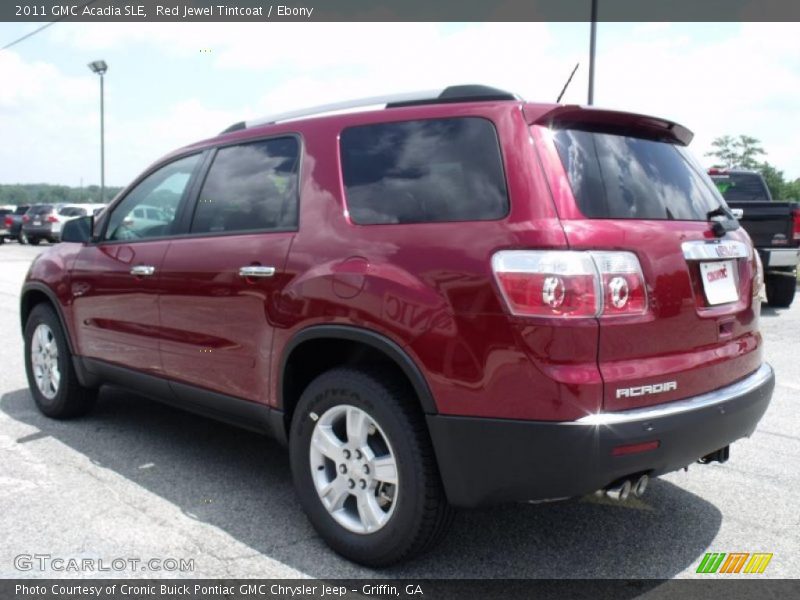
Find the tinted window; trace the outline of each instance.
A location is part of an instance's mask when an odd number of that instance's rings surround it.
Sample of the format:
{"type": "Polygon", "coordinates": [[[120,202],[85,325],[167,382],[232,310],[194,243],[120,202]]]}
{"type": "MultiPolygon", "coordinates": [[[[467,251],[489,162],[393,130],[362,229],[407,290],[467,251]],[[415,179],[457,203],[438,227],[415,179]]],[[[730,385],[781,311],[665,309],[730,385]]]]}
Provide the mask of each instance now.
{"type": "Polygon", "coordinates": [[[51,213],[55,208],[51,205],[34,205],[28,210],[27,214],[31,216],[36,215],[42,215],[51,213]]]}
{"type": "Polygon", "coordinates": [[[720,206],[722,200],[705,174],[699,169],[692,166],[690,156],[685,148],[666,143],[630,137],[573,130],[559,130],[554,133],[555,142],[579,208],[584,215],[589,218],[707,220],[707,213],[720,206]]]}
{"type": "Polygon", "coordinates": [[[297,177],[299,158],[299,144],[295,138],[281,138],[222,148],[216,154],[200,194],[191,228],[192,233],[211,233],[250,230],[281,230],[292,229],[297,226],[297,177]]]}
{"type": "Polygon", "coordinates": [[[27,212],[30,208],[30,206],[26,205],[22,205],[17,208],[14,212],[15,215],[23,215],[27,213],[27,212]]]}
{"type": "Polygon", "coordinates": [[[472,117],[379,124],[347,128],[341,135],[342,166],[349,213],[354,223],[365,224],[432,222],[499,219],[508,213],[508,197],[497,135],[491,121],[472,117]]]}
{"type": "Polygon", "coordinates": [[[768,201],[770,200],[760,175],[753,173],[732,173],[728,174],[711,176],[717,187],[727,201],[768,201]]]}
{"type": "Polygon", "coordinates": [[[169,235],[181,200],[199,159],[199,155],[193,155],[170,163],[151,174],[138,184],[114,209],[110,216],[106,236],[107,240],[132,240],[169,235]],[[148,218],[145,209],[154,208],[158,210],[159,218],[155,219],[148,218]]]}
{"type": "Polygon", "coordinates": [[[87,213],[86,209],[79,207],[64,207],[59,211],[59,215],[67,217],[85,216],[87,213]]]}

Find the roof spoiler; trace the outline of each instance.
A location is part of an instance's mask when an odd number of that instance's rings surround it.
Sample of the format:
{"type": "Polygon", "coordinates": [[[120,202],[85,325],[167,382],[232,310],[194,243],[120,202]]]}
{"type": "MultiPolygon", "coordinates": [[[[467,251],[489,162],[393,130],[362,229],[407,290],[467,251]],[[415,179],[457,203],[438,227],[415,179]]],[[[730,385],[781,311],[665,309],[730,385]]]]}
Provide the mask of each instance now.
{"type": "Polygon", "coordinates": [[[529,124],[536,124],[558,129],[571,128],[621,135],[627,135],[688,146],[694,136],[693,132],[681,125],[668,120],[639,114],[572,105],[565,105],[556,107],[544,113],[528,119],[529,124]]]}

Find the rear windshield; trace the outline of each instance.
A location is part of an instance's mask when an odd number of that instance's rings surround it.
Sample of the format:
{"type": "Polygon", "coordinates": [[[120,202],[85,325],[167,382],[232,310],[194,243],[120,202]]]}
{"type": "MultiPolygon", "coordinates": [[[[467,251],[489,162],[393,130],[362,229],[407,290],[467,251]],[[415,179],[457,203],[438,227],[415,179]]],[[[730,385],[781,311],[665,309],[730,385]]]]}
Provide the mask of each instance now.
{"type": "Polygon", "coordinates": [[[70,217],[81,216],[85,216],[87,213],[86,209],[81,207],[64,207],[59,211],[59,215],[64,216],[70,217]]]}
{"type": "Polygon", "coordinates": [[[722,199],[703,171],[695,165],[685,148],[667,143],[632,137],[567,129],[554,131],[555,144],[569,179],[578,207],[585,216],[592,218],[663,220],[707,220],[707,214],[721,205],[722,199]]]}
{"type": "Polygon", "coordinates": [[[50,205],[39,205],[29,208],[28,214],[32,215],[36,215],[47,214],[53,211],[54,206],[50,205]]]}
{"type": "Polygon", "coordinates": [[[760,175],[753,173],[730,173],[722,175],[712,175],[711,177],[718,189],[726,200],[737,202],[768,201],[770,200],[764,183],[760,175]]]}
{"type": "Polygon", "coordinates": [[[497,135],[492,122],[482,118],[464,117],[375,124],[348,128],[341,134],[341,152],[343,175],[349,212],[352,220],[359,224],[416,223],[500,219],[508,213],[508,201],[505,178],[497,135]]]}
{"type": "Polygon", "coordinates": [[[14,212],[15,215],[23,215],[27,213],[30,208],[29,206],[25,205],[21,206],[19,206],[14,212]]]}

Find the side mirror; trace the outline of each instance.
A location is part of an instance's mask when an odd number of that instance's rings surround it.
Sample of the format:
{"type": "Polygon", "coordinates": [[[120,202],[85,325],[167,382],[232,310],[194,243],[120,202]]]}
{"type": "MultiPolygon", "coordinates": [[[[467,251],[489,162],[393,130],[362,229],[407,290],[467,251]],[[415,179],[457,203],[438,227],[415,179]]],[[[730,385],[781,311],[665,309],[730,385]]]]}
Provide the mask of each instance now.
{"type": "Polygon", "coordinates": [[[90,215],[69,220],[63,226],[61,236],[61,241],[66,242],[86,243],[92,239],[93,225],[94,217],[90,215]]]}

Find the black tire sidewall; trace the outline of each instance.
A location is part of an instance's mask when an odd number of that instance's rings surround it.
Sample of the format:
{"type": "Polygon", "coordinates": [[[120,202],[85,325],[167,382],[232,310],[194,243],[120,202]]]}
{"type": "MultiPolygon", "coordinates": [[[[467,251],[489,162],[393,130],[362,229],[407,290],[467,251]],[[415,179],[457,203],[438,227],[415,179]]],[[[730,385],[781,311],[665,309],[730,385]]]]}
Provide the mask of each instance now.
{"type": "Polygon", "coordinates": [[[413,542],[413,535],[418,529],[426,491],[423,470],[406,423],[402,411],[394,404],[398,401],[378,382],[355,371],[339,369],[322,375],[309,385],[302,395],[293,419],[290,435],[290,458],[294,482],[302,505],[312,523],[326,542],[336,551],[354,561],[372,565],[393,562],[392,555],[399,553],[413,542]],[[367,535],[350,532],[336,522],[321,502],[313,482],[309,462],[310,441],[315,423],[309,415],[313,412],[320,416],[336,405],[352,405],[365,411],[375,420],[388,438],[396,459],[399,479],[397,503],[390,521],[378,531],[367,535]]]}
{"type": "Polygon", "coordinates": [[[767,284],[767,301],[769,305],[779,308],[787,308],[792,304],[796,290],[797,282],[795,277],[780,275],[768,277],[767,284]]]}
{"type": "Polygon", "coordinates": [[[52,309],[45,305],[39,304],[31,312],[26,323],[24,334],[25,367],[31,393],[40,411],[46,415],[56,417],[61,416],[64,412],[68,401],[71,373],[70,356],[69,349],[58,318],[52,309]],[[43,323],[51,329],[57,346],[58,354],[57,360],[60,376],[59,387],[55,396],[50,400],[41,393],[36,383],[32,368],[31,349],[33,334],[38,326],[43,323]]]}

